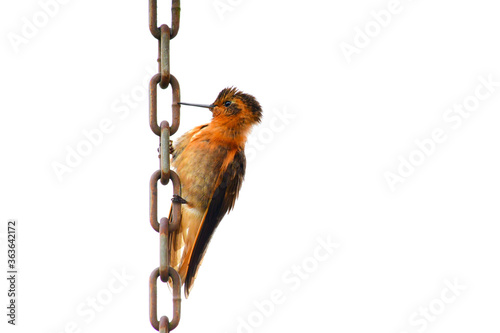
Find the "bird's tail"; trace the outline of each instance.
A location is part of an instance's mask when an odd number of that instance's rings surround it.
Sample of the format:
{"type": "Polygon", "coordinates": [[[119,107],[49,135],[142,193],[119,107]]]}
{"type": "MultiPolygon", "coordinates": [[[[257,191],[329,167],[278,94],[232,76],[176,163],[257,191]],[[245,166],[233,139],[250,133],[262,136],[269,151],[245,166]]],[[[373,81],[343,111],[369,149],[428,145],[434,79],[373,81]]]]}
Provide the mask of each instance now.
{"type": "MultiPolygon", "coordinates": [[[[193,209],[189,209],[183,205],[181,211],[182,213],[181,224],[178,230],[169,234],[169,248],[170,264],[180,275],[182,285],[185,283],[190,261],[202,219],[204,215],[193,209]]],[[[185,289],[185,295],[187,299],[189,291],[185,289]]]]}

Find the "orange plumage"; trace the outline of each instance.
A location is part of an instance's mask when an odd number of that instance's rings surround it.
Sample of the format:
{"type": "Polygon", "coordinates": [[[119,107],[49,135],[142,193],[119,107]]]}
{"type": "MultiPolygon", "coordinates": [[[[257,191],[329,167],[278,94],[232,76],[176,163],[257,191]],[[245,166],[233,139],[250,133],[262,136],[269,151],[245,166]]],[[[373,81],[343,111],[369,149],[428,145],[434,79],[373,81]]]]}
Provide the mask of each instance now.
{"type": "Polygon", "coordinates": [[[245,169],[245,160],[244,149],[248,134],[252,126],[260,122],[262,113],[261,107],[254,97],[239,91],[235,88],[226,88],[220,92],[214,103],[210,105],[183,104],[206,107],[212,111],[213,117],[210,123],[197,127],[181,136],[174,144],[173,149],[172,164],[181,180],[181,196],[187,203],[183,204],[181,211],[182,216],[179,230],[171,234],[169,241],[170,263],[180,274],[184,286],[185,296],[188,297],[209,242],[214,232],[224,215],[233,208],[236,199],[244,177],[245,169]]]}

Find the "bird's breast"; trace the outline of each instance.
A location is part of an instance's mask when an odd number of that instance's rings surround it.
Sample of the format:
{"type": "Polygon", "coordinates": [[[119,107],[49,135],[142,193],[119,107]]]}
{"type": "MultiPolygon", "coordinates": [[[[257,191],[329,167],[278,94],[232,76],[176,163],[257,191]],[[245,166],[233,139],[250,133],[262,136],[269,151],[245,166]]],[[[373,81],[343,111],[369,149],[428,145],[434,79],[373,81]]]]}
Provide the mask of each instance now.
{"type": "Polygon", "coordinates": [[[224,145],[214,144],[210,139],[204,139],[200,137],[190,142],[182,152],[172,163],[180,178],[181,182],[181,196],[188,202],[188,206],[203,211],[207,208],[222,170],[227,158],[230,153],[230,148],[224,145]]]}

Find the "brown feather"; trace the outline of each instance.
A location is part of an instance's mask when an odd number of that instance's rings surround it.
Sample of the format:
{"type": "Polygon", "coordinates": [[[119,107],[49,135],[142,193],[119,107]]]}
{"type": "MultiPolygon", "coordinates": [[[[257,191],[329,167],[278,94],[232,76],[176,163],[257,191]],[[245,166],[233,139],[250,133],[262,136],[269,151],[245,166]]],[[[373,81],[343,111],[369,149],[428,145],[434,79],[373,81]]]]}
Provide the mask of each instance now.
{"type": "Polygon", "coordinates": [[[170,265],[178,271],[185,286],[184,290],[186,298],[191,290],[198,271],[214,232],[225,214],[233,208],[244,177],[245,169],[244,149],[247,137],[251,127],[260,121],[262,111],[259,104],[253,96],[241,92],[234,88],[226,88],[221,92],[211,108],[213,119],[209,124],[199,126],[183,135],[176,141],[172,158],[172,165],[175,169],[181,181],[181,197],[188,202],[182,205],[181,214],[181,224],[179,229],[169,235],[170,265]]]}
{"type": "Polygon", "coordinates": [[[234,156],[220,180],[217,187],[214,192],[208,208],[199,229],[191,256],[189,261],[189,265],[185,280],[185,295],[188,296],[209,243],[217,227],[224,216],[234,205],[240,188],[244,178],[245,168],[245,157],[243,151],[238,151],[234,156]]]}

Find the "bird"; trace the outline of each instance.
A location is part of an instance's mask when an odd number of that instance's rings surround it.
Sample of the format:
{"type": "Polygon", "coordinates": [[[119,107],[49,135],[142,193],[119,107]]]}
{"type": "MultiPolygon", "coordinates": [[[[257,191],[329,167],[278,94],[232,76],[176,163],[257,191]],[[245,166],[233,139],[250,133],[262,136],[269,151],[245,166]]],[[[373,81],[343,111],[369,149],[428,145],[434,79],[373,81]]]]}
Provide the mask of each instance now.
{"type": "Polygon", "coordinates": [[[262,113],[261,106],[254,96],[243,92],[234,87],[229,87],[222,90],[211,105],[180,102],[178,104],[207,108],[213,113],[210,123],[195,127],[178,138],[171,147],[171,164],[178,175],[181,183],[181,221],[179,229],[169,234],[169,256],[170,264],[180,275],[185,297],[188,298],[210,241],[215,231],[225,214],[233,209],[245,175],[246,161],[244,151],[247,137],[253,126],[261,123],[262,113]]]}

